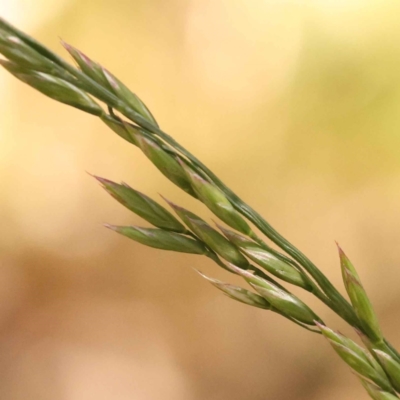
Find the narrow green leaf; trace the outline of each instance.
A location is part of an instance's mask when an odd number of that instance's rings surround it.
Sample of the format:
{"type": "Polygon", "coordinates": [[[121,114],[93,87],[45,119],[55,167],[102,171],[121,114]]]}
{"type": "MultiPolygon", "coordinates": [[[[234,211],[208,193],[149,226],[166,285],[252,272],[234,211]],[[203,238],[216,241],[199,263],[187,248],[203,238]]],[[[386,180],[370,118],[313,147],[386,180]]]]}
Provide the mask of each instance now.
{"type": "Polygon", "coordinates": [[[187,231],[185,227],[167,210],[149,197],[125,184],[118,184],[109,180],[100,177],[94,176],[102,185],[105,190],[119,202],[130,210],[158,228],[174,231],[180,233],[186,233],[187,231]]]}
{"type": "Polygon", "coordinates": [[[207,250],[203,243],[199,241],[174,232],[151,228],[144,228],[133,226],[119,226],[105,225],[106,227],[119,233],[133,240],[150,247],[172,251],[195,254],[206,254],[207,250]]]}

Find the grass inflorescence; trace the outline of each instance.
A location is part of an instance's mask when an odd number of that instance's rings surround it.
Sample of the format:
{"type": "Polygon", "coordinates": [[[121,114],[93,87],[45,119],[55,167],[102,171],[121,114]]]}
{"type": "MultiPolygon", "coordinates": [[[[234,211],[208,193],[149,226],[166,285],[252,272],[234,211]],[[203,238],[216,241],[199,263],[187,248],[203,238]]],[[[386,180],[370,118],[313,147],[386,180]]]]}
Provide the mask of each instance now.
{"type": "Polygon", "coordinates": [[[242,200],[199,160],[160,128],[153,115],[141,99],[108,70],[69,44],[61,42],[78,67],[68,63],[32,38],[0,18],[0,52],[5,57],[0,64],[15,77],[49,97],[98,117],[115,133],[140,149],[153,164],[175,185],[204,204],[219,220],[212,226],[192,212],[165,199],[165,206],[124,183],[116,183],[102,177],[94,177],[112,197],[154,227],[106,225],[110,229],[139,243],[159,249],[205,256],[227,271],[241,277],[248,288],[240,287],[211,278],[198,271],[200,275],[230,298],[251,306],[274,312],[303,328],[323,336],[339,356],[358,377],[369,395],[373,400],[398,399],[400,391],[400,355],[384,337],[375,312],[354,266],[339,246],[339,255],[344,285],[350,301],[347,301],[315,264],[276,230],[258,213],[242,200]],[[350,325],[360,336],[363,346],[333,330],[306,304],[288,289],[284,284],[296,286],[314,295],[350,325]],[[266,237],[262,238],[255,231],[259,231],[266,237]],[[275,250],[273,243],[281,250],[275,250]]]}

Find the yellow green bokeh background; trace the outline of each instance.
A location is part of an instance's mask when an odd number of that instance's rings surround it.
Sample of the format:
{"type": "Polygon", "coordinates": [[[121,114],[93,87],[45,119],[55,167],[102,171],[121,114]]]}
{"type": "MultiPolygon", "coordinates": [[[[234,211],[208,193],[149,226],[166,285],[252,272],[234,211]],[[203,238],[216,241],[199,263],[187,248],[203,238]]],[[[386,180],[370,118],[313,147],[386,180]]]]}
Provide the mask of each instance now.
{"type": "MultiPolygon", "coordinates": [[[[334,240],[339,241],[357,267],[388,338],[400,347],[400,48],[399,1],[390,0],[281,0],[112,0],[0,0],[0,14],[64,56],[59,37],[74,45],[115,73],[146,102],[164,129],[195,154],[304,252],[343,290],[334,240]]],[[[132,224],[144,223],[107,196],[86,172],[125,182],[157,199],[158,192],[206,217],[212,217],[206,209],[179,191],[156,170],[137,149],[122,141],[93,117],[50,100],[0,70],[0,218],[0,400],[84,400],[277,400],[348,400],[368,398],[357,381],[324,340],[297,327],[278,316],[230,301],[196,275],[192,266],[224,280],[232,278],[201,257],[162,252],[140,246],[103,228],[101,223],[132,224]]],[[[339,319],[307,295],[303,298],[333,327],[355,336],[339,319]]]]}

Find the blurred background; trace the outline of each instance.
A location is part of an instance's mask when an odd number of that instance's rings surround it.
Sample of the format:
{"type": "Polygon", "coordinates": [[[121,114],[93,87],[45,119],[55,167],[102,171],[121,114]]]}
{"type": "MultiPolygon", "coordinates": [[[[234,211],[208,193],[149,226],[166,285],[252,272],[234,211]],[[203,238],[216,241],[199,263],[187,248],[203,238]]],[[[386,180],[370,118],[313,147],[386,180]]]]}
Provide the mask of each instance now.
{"type": "MultiPolygon", "coordinates": [[[[141,0],[0,0],[0,14],[66,57],[58,38],[73,44],[116,74],[146,102],[164,129],[195,154],[317,264],[343,291],[334,240],[338,240],[356,265],[376,308],[387,337],[400,347],[400,268],[400,77],[399,1],[289,0],[141,0]]],[[[198,277],[191,266],[225,280],[232,278],[203,258],[148,249],[103,228],[102,223],[143,224],[140,220],[110,198],[86,172],[125,182],[157,199],[160,193],[209,219],[211,213],[167,182],[137,149],[120,139],[93,117],[50,100],[0,70],[0,180],[0,255],[0,400],[84,400],[266,400],[323,400],[367,398],[358,382],[323,340],[274,315],[231,301],[198,277]]],[[[353,335],[336,317],[310,297],[303,296],[331,326],[353,335]]]]}

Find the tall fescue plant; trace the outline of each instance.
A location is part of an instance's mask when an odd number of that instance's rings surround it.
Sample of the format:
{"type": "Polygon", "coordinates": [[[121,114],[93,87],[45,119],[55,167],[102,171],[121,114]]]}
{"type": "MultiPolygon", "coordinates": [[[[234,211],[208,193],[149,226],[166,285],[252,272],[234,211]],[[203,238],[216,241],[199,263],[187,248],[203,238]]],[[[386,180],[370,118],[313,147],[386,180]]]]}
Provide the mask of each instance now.
{"type": "Polygon", "coordinates": [[[344,285],[350,302],[341,294],[311,260],[287,240],[258,213],[242,200],[199,160],[160,128],[151,112],[141,100],[113,74],[77,49],[66,43],[62,44],[78,66],[73,66],[27,35],[0,18],[0,52],[5,58],[0,63],[9,73],[47,96],[98,117],[113,131],[128,142],[139,148],[147,157],[169,180],[191,196],[203,203],[220,221],[213,227],[194,213],[164,198],[171,211],[149,197],[133,188],[99,177],[95,177],[106,191],[119,202],[154,227],[148,227],[107,225],[108,228],[144,245],[163,250],[204,255],[211,259],[220,267],[243,278],[246,288],[219,281],[198,272],[202,277],[231,298],[248,305],[277,313],[310,332],[323,335],[338,355],[359,379],[371,398],[375,400],[399,399],[400,389],[400,355],[384,337],[376,315],[355,268],[343,251],[338,247],[344,285]],[[360,337],[362,346],[345,336],[333,330],[306,304],[289,290],[291,285],[297,286],[315,296],[351,326],[360,337]],[[263,233],[263,238],[258,235],[254,228],[263,233]],[[270,246],[273,242],[281,251],[270,246]]]}

